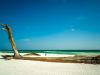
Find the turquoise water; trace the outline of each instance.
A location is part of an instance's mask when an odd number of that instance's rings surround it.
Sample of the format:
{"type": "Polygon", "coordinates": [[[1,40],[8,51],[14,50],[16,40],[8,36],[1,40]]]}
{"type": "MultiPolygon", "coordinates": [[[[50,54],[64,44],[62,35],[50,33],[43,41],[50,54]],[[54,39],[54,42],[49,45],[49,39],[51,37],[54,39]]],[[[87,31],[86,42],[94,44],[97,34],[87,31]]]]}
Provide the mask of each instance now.
{"type": "MultiPolygon", "coordinates": [[[[38,53],[42,53],[55,54],[61,54],[74,55],[100,55],[100,50],[19,50],[20,53],[33,53],[31,52],[38,53]]],[[[0,50],[0,52],[4,52],[11,53],[14,51],[10,50],[0,50]]]]}

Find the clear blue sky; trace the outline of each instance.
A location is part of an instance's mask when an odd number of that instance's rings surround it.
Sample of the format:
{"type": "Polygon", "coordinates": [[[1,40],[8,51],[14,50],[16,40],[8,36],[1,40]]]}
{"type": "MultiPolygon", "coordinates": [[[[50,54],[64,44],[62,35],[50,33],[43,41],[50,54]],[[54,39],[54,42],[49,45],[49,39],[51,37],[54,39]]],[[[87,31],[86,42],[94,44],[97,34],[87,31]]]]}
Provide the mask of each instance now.
{"type": "MultiPolygon", "coordinates": [[[[10,24],[11,27],[13,31],[13,35],[18,49],[100,49],[100,0],[0,0],[0,23],[5,23],[10,24]]],[[[0,49],[11,49],[6,33],[2,30],[0,30],[0,49]]]]}

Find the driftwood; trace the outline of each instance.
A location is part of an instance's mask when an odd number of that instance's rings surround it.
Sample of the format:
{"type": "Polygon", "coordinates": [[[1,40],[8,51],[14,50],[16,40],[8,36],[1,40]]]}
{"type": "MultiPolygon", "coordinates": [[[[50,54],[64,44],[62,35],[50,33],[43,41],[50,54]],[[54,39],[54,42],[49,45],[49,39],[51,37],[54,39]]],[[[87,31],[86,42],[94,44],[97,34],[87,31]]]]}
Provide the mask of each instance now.
{"type": "Polygon", "coordinates": [[[68,57],[40,57],[42,56],[38,57],[39,56],[35,57],[25,57],[23,56],[19,58],[13,58],[13,56],[7,55],[1,57],[3,57],[3,58],[8,60],[13,59],[26,60],[32,60],[39,61],[52,62],[56,62],[69,63],[81,63],[94,64],[100,64],[100,56],[88,57],[84,56],[80,56],[68,57]]]}
{"type": "Polygon", "coordinates": [[[17,47],[16,49],[16,44],[15,43],[12,35],[12,31],[10,27],[9,28],[8,24],[2,24],[0,25],[4,28],[1,28],[6,31],[8,35],[8,37],[12,47],[12,49],[14,52],[14,58],[20,58],[21,57],[19,53],[18,52],[17,47]]]}
{"type": "Polygon", "coordinates": [[[13,56],[9,55],[2,55],[3,58],[9,60],[13,59],[13,56]]]}
{"type": "Polygon", "coordinates": [[[85,63],[98,64],[100,64],[100,56],[95,56],[93,57],[87,57],[83,59],[85,63]]]}

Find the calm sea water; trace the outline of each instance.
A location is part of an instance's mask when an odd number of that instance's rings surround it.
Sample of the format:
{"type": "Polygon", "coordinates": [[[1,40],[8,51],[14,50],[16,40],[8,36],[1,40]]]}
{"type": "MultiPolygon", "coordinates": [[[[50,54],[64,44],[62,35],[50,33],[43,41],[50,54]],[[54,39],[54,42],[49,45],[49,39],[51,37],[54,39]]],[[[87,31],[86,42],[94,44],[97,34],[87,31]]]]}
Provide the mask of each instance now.
{"type": "MultiPolygon", "coordinates": [[[[38,53],[42,53],[55,54],[61,54],[74,55],[100,55],[100,50],[19,50],[20,53],[33,53],[31,52],[38,53]]],[[[11,53],[14,51],[10,50],[0,50],[0,52],[4,52],[11,53]]]]}

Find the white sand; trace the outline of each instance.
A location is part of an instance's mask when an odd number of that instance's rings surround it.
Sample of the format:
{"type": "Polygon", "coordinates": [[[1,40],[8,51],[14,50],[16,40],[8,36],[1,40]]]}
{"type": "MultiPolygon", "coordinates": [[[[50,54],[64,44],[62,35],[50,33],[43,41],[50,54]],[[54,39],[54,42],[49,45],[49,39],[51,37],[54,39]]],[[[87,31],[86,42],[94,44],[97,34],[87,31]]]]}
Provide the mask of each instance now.
{"type": "MultiPolygon", "coordinates": [[[[36,53],[40,55],[41,56],[29,55],[28,56],[29,57],[72,57],[76,55],[72,55],[62,54],[51,54],[45,53],[47,54],[43,53],[36,53]]],[[[4,53],[0,52],[0,55],[13,55],[13,53],[4,53]]],[[[22,56],[26,54],[29,54],[27,53],[20,53],[21,56],[22,54],[22,56]]],[[[26,56],[26,57],[27,57],[27,56],[26,56]]]]}
{"type": "Polygon", "coordinates": [[[60,63],[44,62],[37,61],[23,60],[17,60],[11,59],[13,60],[8,60],[0,59],[0,75],[100,75],[100,65],[84,64],[67,63],[60,63]]]}
{"type": "Polygon", "coordinates": [[[45,57],[72,57],[76,55],[72,55],[62,54],[54,54],[42,53],[38,53],[40,56],[45,57]]]}
{"type": "MultiPolygon", "coordinates": [[[[0,75],[100,75],[100,65],[84,64],[68,63],[62,63],[46,62],[35,61],[27,60],[13,60],[15,59],[9,60],[5,60],[1,58],[3,57],[0,57],[0,75]]],[[[6,55],[6,53],[0,53],[0,55],[6,55]]],[[[43,55],[45,54],[41,55],[41,56],[45,56],[43,55]]],[[[11,55],[11,54],[12,53],[8,54],[11,55]]],[[[49,56],[51,55],[46,55],[49,56]]],[[[21,55],[23,55],[22,53],[21,55]]],[[[59,54],[58,56],[60,56],[59,54]]]]}

